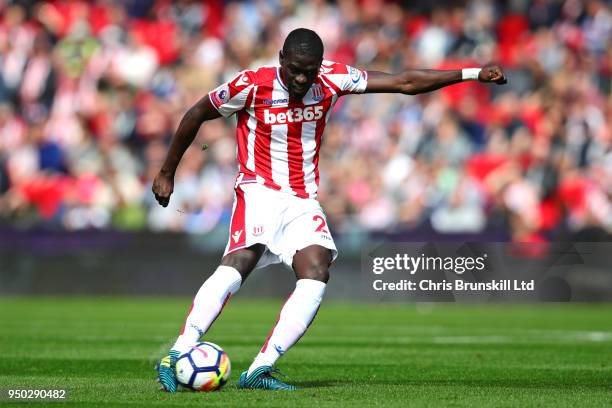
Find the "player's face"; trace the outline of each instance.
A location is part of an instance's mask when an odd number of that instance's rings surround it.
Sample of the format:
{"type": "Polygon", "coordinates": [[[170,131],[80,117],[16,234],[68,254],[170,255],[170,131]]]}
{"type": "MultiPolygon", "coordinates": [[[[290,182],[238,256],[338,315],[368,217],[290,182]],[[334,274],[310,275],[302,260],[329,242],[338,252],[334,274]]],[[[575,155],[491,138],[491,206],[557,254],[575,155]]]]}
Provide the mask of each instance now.
{"type": "Polygon", "coordinates": [[[284,55],[281,50],[279,57],[280,61],[282,78],[288,89],[290,97],[296,99],[302,99],[306,94],[316,79],[322,62],[320,58],[309,55],[302,55],[291,53],[284,55]]]}

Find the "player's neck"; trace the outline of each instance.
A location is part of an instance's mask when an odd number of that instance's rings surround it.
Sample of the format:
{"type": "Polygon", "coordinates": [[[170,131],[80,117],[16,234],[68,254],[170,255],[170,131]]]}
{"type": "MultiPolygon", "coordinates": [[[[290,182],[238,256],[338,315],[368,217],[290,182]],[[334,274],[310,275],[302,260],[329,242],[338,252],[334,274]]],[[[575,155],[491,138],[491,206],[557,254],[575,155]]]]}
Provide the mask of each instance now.
{"type": "Polygon", "coordinates": [[[287,83],[286,79],[284,78],[283,71],[279,65],[277,68],[277,76],[283,87],[288,90],[287,83]]]}

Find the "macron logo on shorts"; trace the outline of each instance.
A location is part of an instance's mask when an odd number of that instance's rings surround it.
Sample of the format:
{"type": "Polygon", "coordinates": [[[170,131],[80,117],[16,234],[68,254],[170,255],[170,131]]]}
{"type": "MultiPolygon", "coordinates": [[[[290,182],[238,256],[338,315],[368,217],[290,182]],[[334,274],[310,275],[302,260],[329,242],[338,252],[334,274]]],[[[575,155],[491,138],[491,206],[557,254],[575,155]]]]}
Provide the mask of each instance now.
{"type": "Polygon", "coordinates": [[[234,243],[238,243],[243,232],[242,228],[241,230],[237,231],[232,234],[232,237],[234,241],[234,243]]]}

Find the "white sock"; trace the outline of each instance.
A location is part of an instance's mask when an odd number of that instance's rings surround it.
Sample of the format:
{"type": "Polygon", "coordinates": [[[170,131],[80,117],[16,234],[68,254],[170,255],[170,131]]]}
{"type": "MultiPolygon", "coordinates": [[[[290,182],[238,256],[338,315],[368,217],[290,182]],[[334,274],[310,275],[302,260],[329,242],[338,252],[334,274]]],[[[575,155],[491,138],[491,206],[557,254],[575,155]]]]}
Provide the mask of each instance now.
{"type": "Polygon", "coordinates": [[[182,330],[172,349],[182,353],[187,351],[190,347],[198,341],[203,334],[207,332],[209,328],[221,312],[226,303],[229,299],[240,287],[242,280],[241,275],[235,268],[221,265],[216,270],[203,284],[197,293],[194,299],[182,330]]]}
{"type": "Polygon", "coordinates": [[[286,301],[279,315],[278,321],[272,330],[261,350],[249,368],[248,375],[255,369],[262,366],[271,366],[291,347],[301,338],[313,320],[318,310],[327,285],[323,282],[309,279],[301,279],[297,281],[295,290],[286,301]]]}

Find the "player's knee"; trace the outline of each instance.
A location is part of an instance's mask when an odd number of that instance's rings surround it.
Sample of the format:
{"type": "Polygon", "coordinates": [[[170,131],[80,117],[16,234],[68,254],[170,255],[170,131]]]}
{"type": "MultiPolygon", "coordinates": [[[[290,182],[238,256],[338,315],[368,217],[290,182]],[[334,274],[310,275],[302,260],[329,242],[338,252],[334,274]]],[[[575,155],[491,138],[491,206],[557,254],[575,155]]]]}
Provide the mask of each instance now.
{"type": "Polygon", "coordinates": [[[325,260],[314,260],[310,263],[298,273],[298,279],[308,279],[317,280],[322,282],[327,283],[329,279],[329,263],[325,260]]]}
{"type": "Polygon", "coordinates": [[[243,280],[246,279],[257,263],[262,252],[261,248],[255,246],[250,248],[238,251],[225,255],[221,261],[221,265],[232,267],[238,271],[242,277],[243,280]]]}
{"type": "Polygon", "coordinates": [[[244,280],[248,276],[251,271],[249,268],[249,264],[248,260],[244,257],[238,256],[231,256],[234,254],[230,254],[225,256],[222,260],[221,265],[232,267],[238,271],[244,280]]]}

